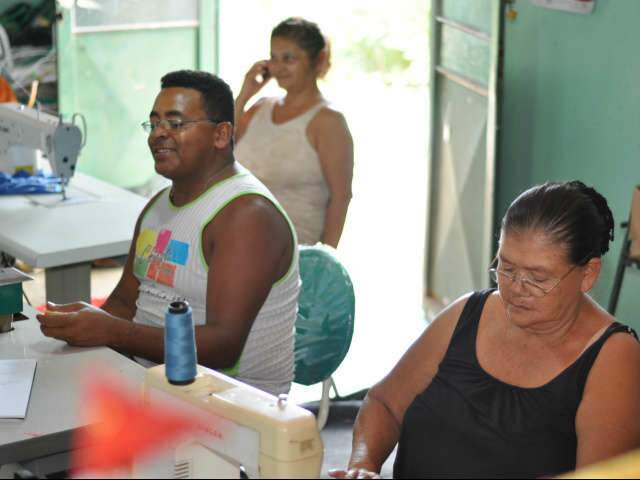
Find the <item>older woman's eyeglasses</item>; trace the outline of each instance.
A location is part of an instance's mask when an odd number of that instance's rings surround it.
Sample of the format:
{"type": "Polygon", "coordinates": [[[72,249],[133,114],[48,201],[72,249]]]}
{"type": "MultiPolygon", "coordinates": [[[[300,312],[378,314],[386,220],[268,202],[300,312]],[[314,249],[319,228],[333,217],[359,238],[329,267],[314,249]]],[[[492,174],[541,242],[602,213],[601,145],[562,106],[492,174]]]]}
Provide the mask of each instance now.
{"type": "Polygon", "coordinates": [[[506,271],[502,269],[490,268],[489,271],[491,279],[499,286],[505,286],[515,284],[518,280],[521,286],[526,293],[534,297],[539,298],[544,297],[552,291],[580,265],[585,261],[584,260],[574,265],[563,275],[559,278],[550,278],[542,280],[536,280],[515,272],[506,271]]]}
{"type": "Polygon", "coordinates": [[[210,119],[193,120],[171,119],[165,119],[158,121],[147,121],[142,123],[141,125],[143,129],[146,133],[150,133],[154,131],[157,127],[163,127],[169,131],[176,132],[188,125],[198,123],[208,123],[217,124],[222,122],[208,120],[210,119]]]}

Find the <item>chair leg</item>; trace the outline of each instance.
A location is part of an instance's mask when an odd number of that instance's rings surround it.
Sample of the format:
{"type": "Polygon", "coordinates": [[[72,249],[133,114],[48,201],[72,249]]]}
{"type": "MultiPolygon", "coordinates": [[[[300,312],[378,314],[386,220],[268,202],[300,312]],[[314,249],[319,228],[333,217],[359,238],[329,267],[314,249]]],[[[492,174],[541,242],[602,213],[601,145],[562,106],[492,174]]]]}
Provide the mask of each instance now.
{"type": "Polygon", "coordinates": [[[318,412],[317,421],[318,430],[322,430],[326,424],[328,417],[330,405],[330,392],[333,382],[332,376],[322,382],[322,394],[319,408],[318,412]]]}
{"type": "Polygon", "coordinates": [[[340,395],[337,389],[337,387],[333,377],[330,377],[331,387],[332,387],[335,394],[335,398],[338,399],[340,398],[340,395]]]}
{"type": "Polygon", "coordinates": [[[629,227],[627,227],[620,254],[612,288],[609,300],[608,311],[611,315],[615,315],[621,290],[625,272],[628,262],[630,246],[629,231],[629,227]]]}

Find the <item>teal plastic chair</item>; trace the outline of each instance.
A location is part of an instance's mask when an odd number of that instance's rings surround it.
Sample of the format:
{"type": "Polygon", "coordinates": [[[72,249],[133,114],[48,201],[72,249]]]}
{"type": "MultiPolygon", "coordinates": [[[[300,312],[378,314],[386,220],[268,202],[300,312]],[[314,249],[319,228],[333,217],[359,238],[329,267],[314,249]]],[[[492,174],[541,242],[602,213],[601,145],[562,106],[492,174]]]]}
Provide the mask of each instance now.
{"type": "Polygon", "coordinates": [[[322,382],[322,394],[317,419],[319,430],[324,427],[329,413],[330,401],[329,395],[331,387],[336,388],[332,376],[345,357],[349,349],[353,334],[355,314],[355,298],[353,286],[347,271],[336,257],[334,248],[323,245],[301,246],[299,250],[299,262],[302,284],[300,292],[295,341],[295,382],[307,386],[322,382]]]}

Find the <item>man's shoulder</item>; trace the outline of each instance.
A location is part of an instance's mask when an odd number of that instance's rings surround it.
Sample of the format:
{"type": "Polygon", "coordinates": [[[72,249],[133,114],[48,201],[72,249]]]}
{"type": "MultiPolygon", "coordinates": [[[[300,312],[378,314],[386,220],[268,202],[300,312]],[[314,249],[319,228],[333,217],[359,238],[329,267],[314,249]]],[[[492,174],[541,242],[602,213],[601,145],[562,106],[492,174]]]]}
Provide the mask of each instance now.
{"type": "Polygon", "coordinates": [[[265,196],[262,192],[256,191],[247,191],[239,195],[230,202],[229,203],[227,208],[231,211],[248,212],[253,212],[257,209],[258,210],[266,209],[270,210],[272,209],[277,210],[272,201],[265,196]]]}
{"type": "Polygon", "coordinates": [[[288,231],[289,228],[285,217],[272,200],[258,192],[247,192],[233,199],[215,216],[211,223],[212,233],[221,232],[248,235],[265,233],[276,234],[280,231],[288,231]]]}
{"type": "Polygon", "coordinates": [[[170,186],[163,188],[156,193],[151,197],[143,208],[138,218],[138,225],[141,224],[144,218],[150,209],[156,204],[158,200],[163,194],[167,192],[170,186]]]}
{"type": "Polygon", "coordinates": [[[171,187],[172,186],[166,186],[151,196],[145,207],[146,208],[153,206],[153,205],[159,198],[160,197],[167,192],[168,192],[171,187]]]}

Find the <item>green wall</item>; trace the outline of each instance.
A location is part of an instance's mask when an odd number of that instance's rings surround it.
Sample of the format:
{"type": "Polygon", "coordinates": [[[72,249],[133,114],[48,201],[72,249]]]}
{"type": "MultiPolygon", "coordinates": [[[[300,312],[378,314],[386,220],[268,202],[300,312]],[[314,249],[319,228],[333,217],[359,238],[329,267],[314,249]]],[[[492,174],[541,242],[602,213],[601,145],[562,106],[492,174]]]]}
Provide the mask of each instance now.
{"type": "MultiPolygon", "coordinates": [[[[143,187],[155,177],[153,162],[147,143],[147,137],[139,124],[146,120],[160,87],[160,79],[165,73],[179,69],[199,69],[211,71],[216,67],[216,0],[200,0],[198,4],[199,26],[154,28],[151,24],[145,27],[74,33],[70,11],[61,9],[63,17],[57,26],[59,112],[68,120],[74,112],[80,112],[86,117],[88,129],[86,145],[81,152],[78,164],[78,170],[124,188],[143,187]]],[[[182,7],[185,0],[167,0],[165,4],[182,7]]],[[[138,19],[144,25],[148,20],[138,19]]],[[[150,5],[156,2],[145,0],[150,5]]]]}
{"type": "Polygon", "coordinates": [[[41,4],[43,0],[0,0],[0,13],[4,12],[16,4],[21,3],[25,3],[29,5],[34,6],[41,4]]]}
{"type": "Polygon", "coordinates": [[[197,45],[198,31],[193,28],[138,30],[59,36],[59,99],[60,111],[68,120],[74,112],[81,112],[86,118],[88,127],[87,142],[80,155],[78,163],[78,170],[124,188],[137,187],[145,184],[154,175],[154,163],[147,144],[147,136],[139,125],[147,119],[160,86],[160,78],[167,72],[181,68],[197,68],[197,45]],[[171,48],[158,48],[167,43],[171,48]]]}
{"type": "MultiPolygon", "coordinates": [[[[501,218],[512,199],[526,187],[549,180],[579,179],[593,186],[607,197],[617,223],[627,218],[633,185],[640,184],[640,56],[637,49],[640,44],[640,0],[598,1],[593,15],[578,15],[536,7],[528,1],[518,0],[514,8],[519,14],[515,22],[505,21],[504,81],[497,182],[497,219],[501,218]]],[[[640,328],[640,273],[628,270],[626,274],[617,316],[624,322],[640,328]]],[[[613,248],[604,259],[602,276],[594,292],[595,298],[606,308],[624,232],[617,226],[613,248]]]]}

